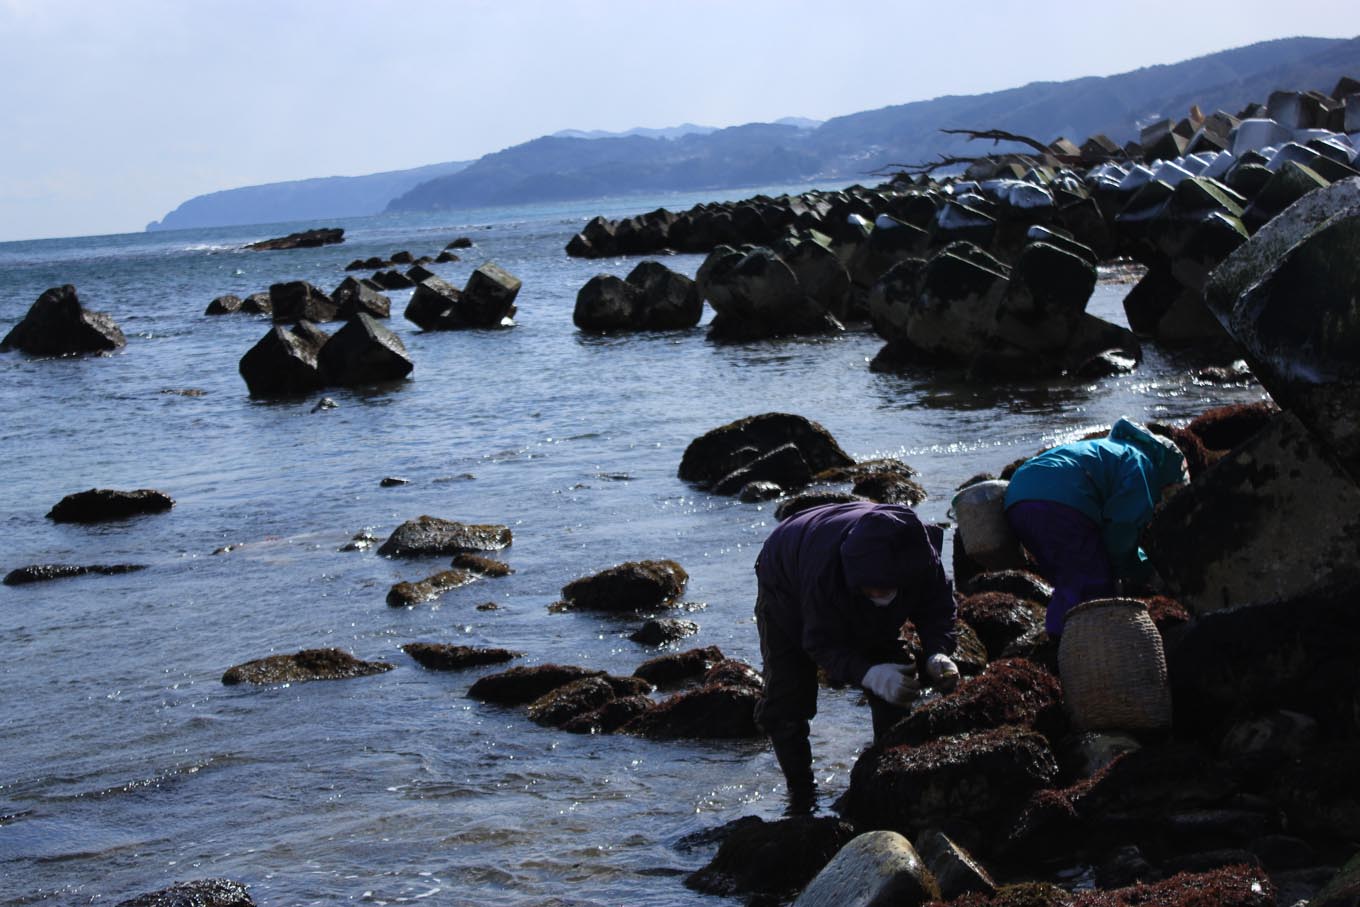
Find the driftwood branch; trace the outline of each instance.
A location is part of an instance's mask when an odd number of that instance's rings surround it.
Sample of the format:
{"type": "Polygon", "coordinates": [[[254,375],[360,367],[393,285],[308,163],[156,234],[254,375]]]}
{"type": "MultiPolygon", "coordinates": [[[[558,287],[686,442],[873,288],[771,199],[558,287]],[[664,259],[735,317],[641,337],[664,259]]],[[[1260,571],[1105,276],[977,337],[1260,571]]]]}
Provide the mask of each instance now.
{"type": "Polygon", "coordinates": [[[1053,155],[1047,144],[1028,136],[1008,132],[1001,130],[942,129],[940,131],[946,134],[967,136],[969,140],[991,140],[995,146],[1003,141],[1026,145],[1034,149],[1042,155],[1053,155]]]}

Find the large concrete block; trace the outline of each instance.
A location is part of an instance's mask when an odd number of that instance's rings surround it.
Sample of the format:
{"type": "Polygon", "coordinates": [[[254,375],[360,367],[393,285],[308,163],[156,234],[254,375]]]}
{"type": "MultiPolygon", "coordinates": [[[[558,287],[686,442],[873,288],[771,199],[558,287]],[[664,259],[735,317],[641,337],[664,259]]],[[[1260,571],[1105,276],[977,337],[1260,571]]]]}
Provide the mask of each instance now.
{"type": "Polygon", "coordinates": [[[1283,412],[1266,428],[1199,475],[1158,510],[1143,536],[1146,552],[1177,598],[1197,614],[1289,599],[1318,591],[1360,586],[1360,489],[1296,417],[1283,412]]]}

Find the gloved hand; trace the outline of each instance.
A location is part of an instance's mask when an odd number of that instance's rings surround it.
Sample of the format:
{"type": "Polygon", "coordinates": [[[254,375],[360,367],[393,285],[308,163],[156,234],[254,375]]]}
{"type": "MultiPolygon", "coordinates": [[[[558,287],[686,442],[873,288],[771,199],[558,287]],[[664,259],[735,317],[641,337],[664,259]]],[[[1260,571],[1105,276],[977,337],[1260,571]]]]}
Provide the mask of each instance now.
{"type": "Polygon", "coordinates": [[[914,675],[913,667],[900,664],[886,663],[873,666],[866,673],[861,683],[865,689],[891,704],[903,707],[910,706],[920,693],[920,683],[914,675]]]}
{"type": "Polygon", "coordinates": [[[955,662],[948,655],[937,653],[930,656],[926,664],[926,674],[937,687],[947,692],[956,686],[960,678],[959,670],[955,662]]]}

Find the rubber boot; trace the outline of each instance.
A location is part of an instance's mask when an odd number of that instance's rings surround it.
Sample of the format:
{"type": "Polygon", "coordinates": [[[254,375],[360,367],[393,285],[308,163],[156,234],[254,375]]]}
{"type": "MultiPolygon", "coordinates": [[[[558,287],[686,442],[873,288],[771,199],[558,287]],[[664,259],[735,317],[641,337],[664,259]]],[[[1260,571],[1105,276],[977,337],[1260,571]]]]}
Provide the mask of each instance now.
{"type": "Polygon", "coordinates": [[[808,737],[794,737],[772,741],[775,755],[785,778],[788,798],[788,804],[785,811],[785,815],[808,815],[816,810],[816,787],[811,766],[811,749],[808,737]]]}

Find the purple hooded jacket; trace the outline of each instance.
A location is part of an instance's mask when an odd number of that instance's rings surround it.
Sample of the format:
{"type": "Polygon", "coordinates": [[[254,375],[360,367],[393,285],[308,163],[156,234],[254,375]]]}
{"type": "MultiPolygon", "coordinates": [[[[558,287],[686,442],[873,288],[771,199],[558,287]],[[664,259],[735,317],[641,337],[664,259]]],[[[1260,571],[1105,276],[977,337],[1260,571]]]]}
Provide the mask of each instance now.
{"type": "Polygon", "coordinates": [[[900,660],[899,630],[908,619],[914,624],[927,654],[954,652],[956,607],[951,582],[946,578],[939,551],[942,534],[932,526],[928,529],[908,506],[854,502],[809,508],[785,520],[768,536],[755,567],[769,617],[794,639],[837,682],[859,685],[869,667],[886,660],[900,660]],[[888,606],[877,606],[859,591],[865,587],[897,588],[897,597],[888,606]]]}

